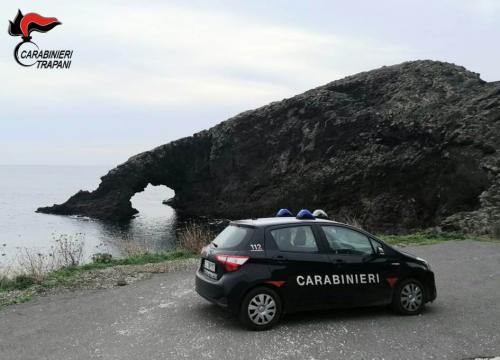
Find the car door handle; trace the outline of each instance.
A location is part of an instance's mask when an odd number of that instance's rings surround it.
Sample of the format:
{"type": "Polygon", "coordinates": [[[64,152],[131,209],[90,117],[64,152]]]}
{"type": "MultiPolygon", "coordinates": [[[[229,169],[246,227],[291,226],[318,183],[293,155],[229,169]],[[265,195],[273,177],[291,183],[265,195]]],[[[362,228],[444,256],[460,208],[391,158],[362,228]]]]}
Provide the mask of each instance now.
{"type": "Polygon", "coordinates": [[[282,255],[278,255],[272,258],[274,259],[274,260],[279,263],[285,262],[288,259],[284,256],[282,255]]]}

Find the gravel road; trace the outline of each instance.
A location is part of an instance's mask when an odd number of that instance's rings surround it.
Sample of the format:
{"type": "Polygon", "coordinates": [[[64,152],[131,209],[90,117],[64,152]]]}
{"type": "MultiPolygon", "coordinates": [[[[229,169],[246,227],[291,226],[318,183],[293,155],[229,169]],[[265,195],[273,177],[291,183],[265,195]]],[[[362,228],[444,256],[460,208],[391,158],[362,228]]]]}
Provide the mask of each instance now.
{"type": "Polygon", "coordinates": [[[500,355],[500,243],[458,241],[405,249],[430,261],[436,274],[438,298],[422,315],[411,317],[396,316],[384,308],[372,308],[326,311],[288,315],[276,329],[265,332],[250,332],[242,329],[235,319],[221,309],[206,302],[194,292],[194,273],[184,271],[156,275],[150,279],[122,287],[104,290],[85,291],[38,298],[32,302],[8,307],[0,312],[0,359],[5,360],[133,359],[343,359],[459,359],[500,355]]]}

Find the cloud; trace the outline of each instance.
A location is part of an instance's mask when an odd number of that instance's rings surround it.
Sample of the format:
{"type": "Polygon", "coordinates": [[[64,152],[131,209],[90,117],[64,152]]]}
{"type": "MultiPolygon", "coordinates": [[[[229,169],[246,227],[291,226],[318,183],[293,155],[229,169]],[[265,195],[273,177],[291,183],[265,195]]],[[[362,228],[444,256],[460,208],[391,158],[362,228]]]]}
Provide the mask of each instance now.
{"type": "MultiPolygon", "coordinates": [[[[63,24],[46,34],[34,33],[34,41],[43,49],[74,48],[73,64],[70,70],[41,70],[19,67],[12,58],[12,50],[19,39],[4,34],[6,41],[0,42],[0,67],[2,71],[2,86],[0,90],[3,117],[0,121],[0,163],[96,163],[109,164],[122,162],[135,153],[204,129],[240,112],[291,96],[342,77],[384,65],[411,59],[411,48],[372,38],[370,34],[345,32],[341,34],[329,27],[332,19],[328,18],[326,28],[310,26],[306,23],[280,24],[283,7],[270,9],[265,20],[223,5],[216,10],[207,6],[203,9],[190,4],[173,5],[162,1],[138,2],[123,0],[73,2],[21,0],[20,4],[0,3],[1,12],[14,18],[18,6],[23,10],[57,17],[63,24]]],[[[267,3],[260,4],[267,9],[267,3]]]]}
{"type": "Polygon", "coordinates": [[[489,22],[498,21],[498,16],[500,13],[500,1],[496,0],[476,0],[472,1],[468,0],[462,0],[462,4],[467,8],[473,11],[480,16],[484,20],[489,22]]]}
{"type": "MultiPolygon", "coordinates": [[[[406,59],[407,49],[372,41],[321,34],[301,29],[258,24],[246,19],[228,14],[195,10],[159,4],[147,6],[135,3],[122,6],[89,1],[85,8],[74,10],[69,4],[58,8],[64,27],[57,36],[76,50],[70,71],[26,72],[17,71],[7,74],[4,82],[13,85],[0,91],[1,96],[16,101],[30,96],[33,102],[63,103],[96,100],[128,105],[165,107],[212,104],[226,105],[257,106],[286,97],[361,70],[365,70],[366,54],[371,54],[370,68],[406,59]],[[44,89],[43,93],[30,94],[25,91],[27,87],[44,89]]],[[[55,41],[55,32],[50,41],[55,41]]]]}

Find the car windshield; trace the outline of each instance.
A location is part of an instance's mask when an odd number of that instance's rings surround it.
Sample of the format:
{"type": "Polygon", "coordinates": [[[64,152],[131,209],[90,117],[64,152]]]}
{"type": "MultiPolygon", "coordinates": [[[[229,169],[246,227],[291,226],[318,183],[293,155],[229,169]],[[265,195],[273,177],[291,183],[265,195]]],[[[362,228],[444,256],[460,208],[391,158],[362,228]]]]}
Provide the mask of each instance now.
{"type": "Polygon", "coordinates": [[[246,238],[252,234],[254,230],[251,228],[232,225],[228,225],[213,241],[212,244],[219,249],[230,249],[238,247],[242,242],[246,238]]]}

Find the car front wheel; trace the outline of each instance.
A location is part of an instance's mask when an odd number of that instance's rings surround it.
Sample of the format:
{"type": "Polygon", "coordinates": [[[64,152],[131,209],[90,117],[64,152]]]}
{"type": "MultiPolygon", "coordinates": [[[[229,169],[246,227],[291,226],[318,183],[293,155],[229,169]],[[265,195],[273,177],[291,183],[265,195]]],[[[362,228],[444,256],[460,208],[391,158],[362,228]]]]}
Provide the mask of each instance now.
{"type": "Polygon", "coordinates": [[[415,315],[420,313],[423,309],[425,304],[424,297],[424,288],[422,284],[418,280],[414,279],[406,279],[399,283],[396,287],[394,293],[392,305],[393,309],[397,312],[403,315],[415,315]]]}
{"type": "Polygon", "coordinates": [[[252,330],[267,330],[274,326],[280,320],[282,309],[281,300],[276,291],[266,287],[259,287],[251,290],[244,298],[240,311],[240,319],[246,327],[252,330]]]}

